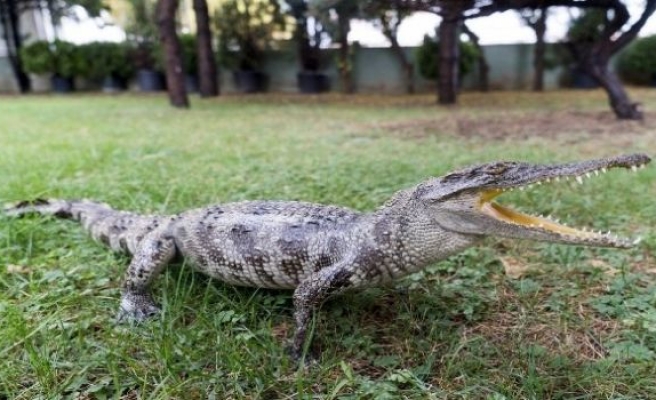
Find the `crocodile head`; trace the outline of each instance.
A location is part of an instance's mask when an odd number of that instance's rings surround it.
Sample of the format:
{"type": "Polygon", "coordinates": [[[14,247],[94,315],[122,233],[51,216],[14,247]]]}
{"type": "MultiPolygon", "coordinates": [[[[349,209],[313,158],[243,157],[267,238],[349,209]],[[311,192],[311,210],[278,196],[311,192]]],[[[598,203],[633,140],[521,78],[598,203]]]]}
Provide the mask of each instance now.
{"type": "Polygon", "coordinates": [[[615,236],[611,233],[596,232],[583,228],[579,229],[560,224],[553,218],[525,214],[493,201],[504,192],[515,190],[530,190],[533,186],[569,180],[575,185],[583,183],[587,179],[606,172],[611,169],[621,168],[636,171],[650,162],[650,158],[643,154],[631,154],[617,157],[562,164],[546,165],[532,164],[521,162],[494,162],[480,165],[453,172],[442,177],[432,179],[419,185],[414,192],[414,198],[424,203],[436,223],[446,230],[469,235],[485,235],[498,237],[517,238],[581,245],[624,248],[632,247],[637,241],[615,236]]]}

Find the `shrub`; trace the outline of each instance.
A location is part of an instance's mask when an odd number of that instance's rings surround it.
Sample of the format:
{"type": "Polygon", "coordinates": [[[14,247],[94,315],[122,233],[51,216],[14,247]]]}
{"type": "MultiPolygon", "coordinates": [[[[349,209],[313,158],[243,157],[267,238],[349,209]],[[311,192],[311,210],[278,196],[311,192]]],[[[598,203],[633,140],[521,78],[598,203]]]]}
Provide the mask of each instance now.
{"type": "Polygon", "coordinates": [[[607,22],[606,11],[605,9],[589,9],[573,20],[572,20],[566,36],[568,41],[578,44],[583,44],[588,45],[598,40],[603,33],[604,28],[607,22]]]}
{"type": "Polygon", "coordinates": [[[180,41],[182,53],[182,59],[183,69],[185,74],[192,75],[196,75],[198,68],[197,41],[196,36],[191,34],[184,34],[180,36],[180,41]]]}
{"type": "Polygon", "coordinates": [[[129,79],[135,70],[130,60],[130,55],[131,49],[126,43],[104,42],[93,42],[80,46],[80,54],[85,61],[84,76],[90,79],[99,80],[110,76],[120,79],[129,79]]]}
{"type": "Polygon", "coordinates": [[[22,48],[20,54],[21,60],[27,72],[38,74],[44,74],[49,73],[66,78],[71,78],[84,72],[85,67],[85,63],[79,51],[79,47],[72,43],[58,40],[51,43],[44,41],[36,41],[22,48]]]}
{"type": "Polygon", "coordinates": [[[52,58],[49,41],[36,41],[21,48],[20,52],[20,56],[23,67],[28,73],[41,74],[52,73],[53,68],[52,63],[52,58]]]}
{"type": "Polygon", "coordinates": [[[619,73],[623,80],[630,83],[640,85],[653,85],[656,81],[656,35],[651,36],[638,39],[625,50],[619,57],[617,67],[619,73]]]}
{"type": "MultiPolygon", "coordinates": [[[[422,45],[416,50],[416,60],[421,74],[424,78],[432,80],[437,80],[439,76],[439,43],[435,38],[425,35],[422,45]]],[[[478,57],[478,53],[476,49],[471,43],[460,41],[459,77],[462,77],[471,71],[478,57]]]]}
{"type": "Polygon", "coordinates": [[[231,69],[252,70],[260,70],[264,61],[265,52],[274,42],[275,33],[284,30],[285,20],[280,10],[280,4],[275,0],[227,0],[221,4],[220,9],[215,13],[214,20],[215,26],[218,32],[219,54],[219,62],[226,67],[231,69]]]}

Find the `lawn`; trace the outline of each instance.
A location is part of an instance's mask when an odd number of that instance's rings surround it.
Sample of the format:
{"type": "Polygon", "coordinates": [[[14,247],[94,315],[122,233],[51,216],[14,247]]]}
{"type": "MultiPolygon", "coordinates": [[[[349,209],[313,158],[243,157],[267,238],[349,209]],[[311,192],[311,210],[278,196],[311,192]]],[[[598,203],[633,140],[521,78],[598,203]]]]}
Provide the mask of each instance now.
{"type": "MultiPolygon", "coordinates": [[[[644,238],[639,246],[630,250],[594,249],[530,242],[494,239],[389,286],[351,293],[326,303],[314,321],[314,349],[322,353],[315,366],[301,371],[286,357],[286,344],[294,329],[290,292],[233,287],[204,277],[183,264],[169,267],[154,284],[154,294],[163,307],[162,316],[137,326],[115,324],[121,277],[129,260],[96,244],[74,223],[46,218],[0,219],[0,399],[398,399],[558,399],[631,399],[656,397],[656,164],[635,174],[617,170],[576,187],[563,183],[505,196],[503,201],[533,213],[554,214],[568,223],[644,238]]],[[[649,112],[644,123],[615,121],[601,91],[572,92],[464,94],[458,107],[436,108],[433,96],[229,96],[207,101],[194,100],[190,111],[171,110],[163,96],[50,96],[0,97],[0,204],[39,197],[90,198],[139,212],[171,213],[208,204],[249,199],[290,199],[341,205],[371,211],[398,190],[465,165],[499,159],[557,162],[640,151],[656,153],[656,90],[631,92],[649,112]]]]}

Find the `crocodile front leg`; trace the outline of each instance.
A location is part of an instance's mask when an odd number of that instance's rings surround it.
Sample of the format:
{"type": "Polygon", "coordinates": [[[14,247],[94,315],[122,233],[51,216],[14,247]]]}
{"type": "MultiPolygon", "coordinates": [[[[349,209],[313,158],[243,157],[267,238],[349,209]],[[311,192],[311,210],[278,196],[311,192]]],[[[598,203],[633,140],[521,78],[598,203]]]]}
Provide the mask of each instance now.
{"type": "Polygon", "coordinates": [[[313,311],[319,307],[328,297],[342,292],[351,285],[350,278],[353,274],[350,263],[338,263],[333,266],[325,268],[313,274],[305,280],[301,282],[294,292],[293,299],[295,310],[295,319],[296,327],[290,351],[292,357],[294,361],[301,361],[303,354],[303,349],[306,339],[307,332],[313,311]]]}
{"type": "Polygon", "coordinates": [[[129,266],[124,279],[122,296],[117,321],[127,320],[132,321],[141,321],[158,313],[160,309],[153,300],[149,291],[150,283],[174,257],[176,253],[176,248],[174,239],[168,236],[164,236],[160,233],[154,232],[142,240],[129,266]]]}

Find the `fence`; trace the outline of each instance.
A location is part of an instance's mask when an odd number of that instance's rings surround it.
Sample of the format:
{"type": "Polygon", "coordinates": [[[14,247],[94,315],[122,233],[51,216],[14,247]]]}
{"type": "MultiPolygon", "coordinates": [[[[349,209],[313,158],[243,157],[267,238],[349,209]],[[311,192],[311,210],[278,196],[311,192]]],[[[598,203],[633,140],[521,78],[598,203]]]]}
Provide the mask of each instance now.
{"type": "MultiPolygon", "coordinates": [[[[395,56],[389,48],[374,48],[356,47],[353,56],[353,74],[356,90],[363,93],[404,93],[403,71],[395,56]]],[[[532,80],[533,69],[532,65],[533,51],[533,44],[514,44],[510,45],[491,45],[482,47],[490,66],[489,78],[490,88],[500,90],[515,90],[529,88],[532,80]]],[[[297,92],[296,75],[298,68],[298,63],[292,50],[272,52],[268,56],[263,70],[269,75],[269,90],[277,92],[297,92]]],[[[7,57],[0,57],[0,92],[16,92],[16,87],[7,57]]],[[[336,91],[340,90],[339,76],[336,65],[337,56],[335,50],[326,50],[326,68],[324,72],[330,77],[332,90],[336,91]]],[[[435,82],[423,79],[415,65],[415,83],[417,92],[434,92],[435,82]]],[[[545,88],[558,88],[558,77],[561,69],[553,69],[545,71],[545,88]]],[[[220,76],[223,92],[235,91],[229,71],[221,71],[220,76]]],[[[462,86],[464,90],[475,89],[477,80],[476,72],[463,77],[462,86]]],[[[37,90],[48,89],[42,78],[34,85],[37,90]]],[[[404,50],[410,59],[414,58],[415,48],[405,48],[404,50]]]]}

